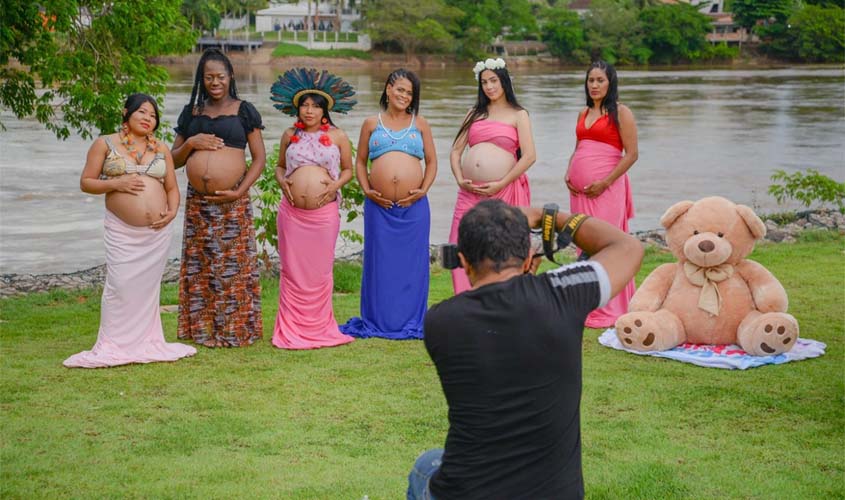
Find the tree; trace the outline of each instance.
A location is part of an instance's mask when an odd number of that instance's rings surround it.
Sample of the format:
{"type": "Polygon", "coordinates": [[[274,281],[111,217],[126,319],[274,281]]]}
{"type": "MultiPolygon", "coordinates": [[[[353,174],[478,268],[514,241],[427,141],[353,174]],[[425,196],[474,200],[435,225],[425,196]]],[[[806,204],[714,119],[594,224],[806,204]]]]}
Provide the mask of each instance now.
{"type": "Polygon", "coordinates": [[[693,6],[686,4],[677,5],[662,5],[646,8],[641,11],[639,17],[640,21],[645,28],[642,40],[652,53],[651,61],[664,64],[669,64],[680,60],[693,61],[700,58],[707,46],[706,35],[710,29],[710,21],[708,17],[700,12],[693,6]]]}
{"type": "Polygon", "coordinates": [[[638,11],[631,1],[593,0],[590,7],[590,12],[584,19],[584,25],[587,49],[591,58],[596,59],[600,58],[612,64],[647,63],[652,53],[642,42],[642,28],[638,18],[638,11]]]}
{"type": "Polygon", "coordinates": [[[408,58],[422,49],[433,50],[442,50],[450,47],[454,41],[453,33],[459,31],[456,22],[464,13],[458,9],[447,5],[441,0],[420,0],[416,2],[409,2],[405,0],[371,0],[363,5],[362,19],[365,31],[372,37],[374,42],[385,43],[396,42],[408,58]]]}
{"type": "Polygon", "coordinates": [[[552,54],[560,58],[572,58],[584,62],[577,51],[584,46],[584,32],[581,21],[577,13],[566,8],[549,8],[544,13],[544,23],[542,29],[542,38],[552,54]]]}
{"type": "Polygon", "coordinates": [[[215,3],[204,0],[183,0],[180,10],[185,17],[190,20],[193,29],[199,29],[205,31],[211,31],[215,29],[219,26],[221,19],[221,15],[219,9],[215,3]]]}
{"type": "Polygon", "coordinates": [[[187,20],[180,14],[180,0],[148,0],[141,2],[126,0],[44,0],[37,3],[21,1],[5,2],[0,25],[0,106],[9,109],[19,118],[34,117],[62,139],[68,138],[72,129],[85,138],[91,137],[94,127],[102,133],[113,132],[121,122],[120,110],[127,94],[143,92],[162,97],[168,76],[164,69],[147,63],[147,58],[172,53],[183,53],[190,50],[195,39],[187,20]]]}
{"type": "Polygon", "coordinates": [[[732,14],[735,22],[750,31],[755,29],[759,20],[768,23],[772,20],[783,23],[791,14],[797,6],[797,0],[732,0],[727,7],[732,14]]]}
{"type": "Polygon", "coordinates": [[[775,57],[806,62],[845,62],[845,9],[838,7],[822,7],[815,5],[806,5],[794,13],[785,23],[767,27],[761,31],[765,48],[769,54],[775,57]]]}

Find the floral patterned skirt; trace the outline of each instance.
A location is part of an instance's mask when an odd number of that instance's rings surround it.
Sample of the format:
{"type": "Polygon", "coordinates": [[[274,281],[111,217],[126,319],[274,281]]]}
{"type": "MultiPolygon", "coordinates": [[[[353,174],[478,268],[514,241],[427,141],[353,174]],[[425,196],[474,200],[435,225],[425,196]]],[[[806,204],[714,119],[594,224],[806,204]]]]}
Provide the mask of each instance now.
{"type": "Polygon", "coordinates": [[[262,337],[261,294],[252,207],[248,193],[232,203],[216,204],[208,202],[189,185],[187,191],[183,244],[179,288],[179,309],[178,338],[187,339],[211,347],[229,347],[249,345],[262,337]]]}

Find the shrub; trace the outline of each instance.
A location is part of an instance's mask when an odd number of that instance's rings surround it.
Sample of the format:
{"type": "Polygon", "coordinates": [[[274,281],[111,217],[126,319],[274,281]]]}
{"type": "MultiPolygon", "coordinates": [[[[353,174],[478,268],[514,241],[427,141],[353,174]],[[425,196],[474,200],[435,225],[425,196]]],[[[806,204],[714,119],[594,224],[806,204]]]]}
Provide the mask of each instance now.
{"type": "Polygon", "coordinates": [[[815,202],[821,204],[830,203],[836,205],[841,213],[845,213],[845,183],[837,182],[813,169],[807,169],[805,173],[800,171],[790,174],[778,169],[770,178],[778,184],[771,184],[768,189],[769,194],[773,195],[779,204],[788,199],[793,199],[800,202],[808,208],[815,202]]]}

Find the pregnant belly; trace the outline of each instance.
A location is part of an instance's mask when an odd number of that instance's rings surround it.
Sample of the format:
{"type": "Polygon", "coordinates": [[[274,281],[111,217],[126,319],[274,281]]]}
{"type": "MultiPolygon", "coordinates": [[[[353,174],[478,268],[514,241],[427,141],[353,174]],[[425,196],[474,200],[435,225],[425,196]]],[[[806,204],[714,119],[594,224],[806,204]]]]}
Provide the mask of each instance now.
{"type": "Polygon", "coordinates": [[[620,151],[613,147],[600,142],[583,140],[578,146],[572,160],[571,166],[568,173],[571,183],[579,189],[583,189],[590,184],[603,179],[609,175],[618,163],[622,156],[620,151]]]}
{"type": "Polygon", "coordinates": [[[233,189],[246,172],[246,166],[244,150],[233,148],[225,147],[219,150],[197,150],[191,154],[186,163],[186,171],[189,182],[194,189],[203,194],[211,194],[217,191],[233,189]]]}
{"type": "MultiPolygon", "coordinates": [[[[320,207],[319,201],[322,194],[326,189],[328,183],[334,182],[327,170],[319,166],[299,166],[288,178],[292,183],[290,188],[293,199],[293,205],[298,208],[303,209],[312,210],[320,207]]],[[[326,203],[336,200],[336,193],[332,193],[326,203]]]]}
{"type": "Polygon", "coordinates": [[[410,196],[410,190],[421,188],[423,179],[423,172],[419,159],[405,153],[395,151],[386,153],[373,161],[369,177],[371,187],[381,193],[384,198],[395,202],[410,196]]]}
{"type": "Polygon", "coordinates": [[[139,227],[148,226],[153,222],[162,218],[161,213],[167,210],[166,192],[161,182],[148,176],[141,175],[137,176],[144,181],[145,187],[143,191],[134,194],[119,192],[111,192],[106,195],[106,207],[126,224],[139,227]]]}
{"type": "Polygon", "coordinates": [[[516,159],[512,154],[497,146],[491,143],[479,143],[471,147],[461,163],[461,169],[463,177],[471,180],[475,183],[482,183],[500,180],[513,168],[516,163],[516,159]]]}

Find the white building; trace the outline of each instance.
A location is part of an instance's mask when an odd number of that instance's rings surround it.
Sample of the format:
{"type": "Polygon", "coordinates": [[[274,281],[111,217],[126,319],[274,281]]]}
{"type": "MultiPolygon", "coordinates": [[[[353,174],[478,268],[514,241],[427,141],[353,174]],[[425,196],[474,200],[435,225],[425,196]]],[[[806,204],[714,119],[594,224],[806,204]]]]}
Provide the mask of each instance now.
{"type": "Polygon", "coordinates": [[[355,31],[352,24],[361,18],[359,10],[348,7],[348,0],[342,0],[340,9],[335,2],[300,1],[296,3],[289,3],[277,4],[267,9],[260,10],[256,14],[256,31],[261,32],[284,31],[307,31],[307,22],[311,21],[313,31],[331,31],[348,32],[355,31]]]}

